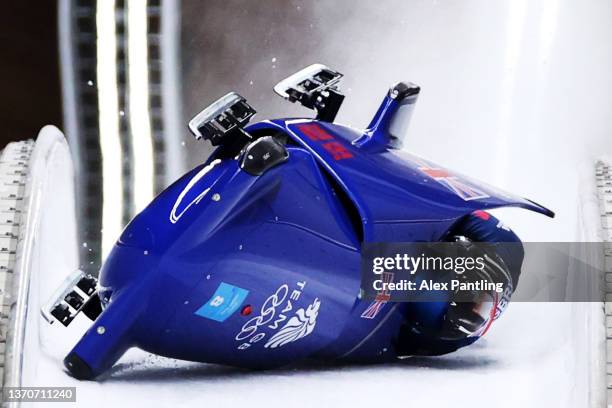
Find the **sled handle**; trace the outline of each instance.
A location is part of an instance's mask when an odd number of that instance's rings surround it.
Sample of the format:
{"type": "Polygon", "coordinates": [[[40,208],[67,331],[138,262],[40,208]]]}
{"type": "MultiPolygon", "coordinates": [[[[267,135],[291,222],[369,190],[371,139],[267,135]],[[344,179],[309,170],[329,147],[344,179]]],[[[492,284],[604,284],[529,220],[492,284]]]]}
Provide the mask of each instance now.
{"type": "Polygon", "coordinates": [[[390,88],[365,132],[365,136],[355,141],[354,144],[361,147],[373,144],[385,145],[391,148],[397,149],[401,149],[406,138],[408,129],[414,108],[420,92],[420,87],[410,82],[399,82],[390,88]]]}

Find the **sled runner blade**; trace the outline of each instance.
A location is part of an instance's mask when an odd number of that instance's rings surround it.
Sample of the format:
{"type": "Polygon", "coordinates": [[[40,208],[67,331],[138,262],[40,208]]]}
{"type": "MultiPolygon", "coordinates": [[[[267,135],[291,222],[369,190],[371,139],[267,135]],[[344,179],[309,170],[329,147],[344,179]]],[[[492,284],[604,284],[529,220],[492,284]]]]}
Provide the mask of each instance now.
{"type": "Polygon", "coordinates": [[[274,88],[275,93],[291,102],[298,102],[306,108],[315,110],[317,113],[317,119],[332,123],[345,97],[338,90],[338,86],[343,74],[333,70],[322,64],[313,64],[280,81],[274,88]]]}
{"type": "Polygon", "coordinates": [[[207,107],[195,116],[189,123],[189,129],[196,139],[201,139],[210,140],[214,147],[219,145],[236,133],[242,129],[257,112],[247,103],[245,98],[234,92],[230,92],[207,107]]]}
{"type": "Polygon", "coordinates": [[[97,282],[96,278],[78,269],[68,277],[63,282],[45,306],[41,308],[42,315],[50,325],[57,321],[67,327],[77,315],[82,311],[93,321],[102,311],[99,297],[96,288],[97,282]]]}
{"type": "Polygon", "coordinates": [[[339,82],[344,75],[321,64],[313,64],[295,73],[281,81],[274,86],[274,91],[280,96],[292,102],[299,100],[299,95],[310,95],[331,89],[337,89],[339,82]]]}

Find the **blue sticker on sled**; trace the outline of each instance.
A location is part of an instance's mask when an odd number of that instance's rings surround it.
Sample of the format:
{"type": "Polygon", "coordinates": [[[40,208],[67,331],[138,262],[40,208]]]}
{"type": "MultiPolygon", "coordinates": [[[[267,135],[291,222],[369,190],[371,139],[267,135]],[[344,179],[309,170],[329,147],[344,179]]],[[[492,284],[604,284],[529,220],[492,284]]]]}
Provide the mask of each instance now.
{"type": "Polygon", "coordinates": [[[211,298],[194,313],[199,316],[221,322],[225,321],[228,318],[242,305],[249,292],[248,290],[222,282],[217,289],[211,298]]]}

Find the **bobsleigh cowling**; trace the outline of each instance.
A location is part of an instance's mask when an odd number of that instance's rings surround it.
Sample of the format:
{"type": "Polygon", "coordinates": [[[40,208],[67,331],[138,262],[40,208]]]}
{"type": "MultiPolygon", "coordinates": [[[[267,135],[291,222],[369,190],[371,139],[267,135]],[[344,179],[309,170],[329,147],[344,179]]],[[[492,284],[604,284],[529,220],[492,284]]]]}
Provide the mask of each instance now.
{"type": "Polygon", "coordinates": [[[279,83],[275,89],[283,97],[317,110],[317,119],[277,119],[246,125],[255,112],[242,97],[232,92],[200,113],[189,125],[194,134],[218,146],[210,158],[168,187],[128,224],[103,265],[96,288],[92,289],[92,276],[77,275],[42,314],[67,325],[81,310],[96,321],[63,361],[71,374],[79,379],[93,379],[108,370],[130,346],[172,358],[252,368],[274,368],[308,358],[354,361],[388,361],[411,354],[441,354],[471,343],[483,333],[482,327],[463,337],[451,339],[414,328],[413,321],[434,327],[449,314],[448,302],[417,305],[360,299],[360,246],[366,242],[443,241],[460,227],[484,239],[518,241],[511,231],[496,232],[492,217],[478,211],[513,205],[551,216],[551,210],[450,171],[399,149],[420,88],[401,82],[390,89],[368,129],[361,131],[332,122],[343,99],[337,87],[341,74],[321,65],[313,65],[279,83]]]}

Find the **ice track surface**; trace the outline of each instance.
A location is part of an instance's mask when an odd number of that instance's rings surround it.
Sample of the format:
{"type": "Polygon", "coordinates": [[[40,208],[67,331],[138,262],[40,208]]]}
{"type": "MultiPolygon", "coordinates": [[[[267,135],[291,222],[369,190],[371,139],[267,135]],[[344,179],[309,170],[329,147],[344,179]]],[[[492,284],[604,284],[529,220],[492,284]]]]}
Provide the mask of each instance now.
{"type": "MultiPolygon", "coordinates": [[[[510,2],[467,1],[451,10],[430,2],[418,2],[410,18],[426,22],[411,33],[411,40],[402,55],[386,53],[389,74],[378,67],[377,76],[413,80],[423,87],[407,148],[449,167],[533,199],[554,210],[559,216],[553,220],[521,210],[505,210],[496,212],[524,241],[550,241],[599,240],[599,217],[594,189],[594,163],[599,154],[612,151],[612,92],[612,50],[606,40],[612,37],[612,4],[605,1],[580,2],[519,0],[510,2]],[[398,63],[398,58],[411,58],[419,63],[398,63]],[[397,67],[410,66],[407,78],[397,67]]],[[[37,230],[32,262],[23,365],[23,386],[77,386],[77,406],[168,406],[323,407],[334,406],[367,407],[389,405],[411,407],[598,407],[604,405],[602,304],[512,304],[486,337],[474,346],[444,357],[406,360],[393,365],[337,367],[308,365],[273,371],[255,372],[163,359],[132,349],[106,377],[97,382],[78,382],[64,372],[61,360],[86,328],[88,321],[78,321],[68,329],[45,324],[37,310],[66,275],[77,267],[73,190],[66,150],[50,163],[57,177],[48,177],[37,230]]],[[[348,94],[347,112],[341,121],[363,124],[352,120],[373,113],[367,103],[364,108],[348,106],[351,99],[367,99],[373,105],[384,92],[361,94],[357,82],[373,74],[368,64],[353,72],[353,92],[348,94]]],[[[62,139],[54,128],[44,128],[42,138],[53,145],[62,139]]],[[[388,32],[393,38],[400,26],[392,26],[388,32]]]]}

